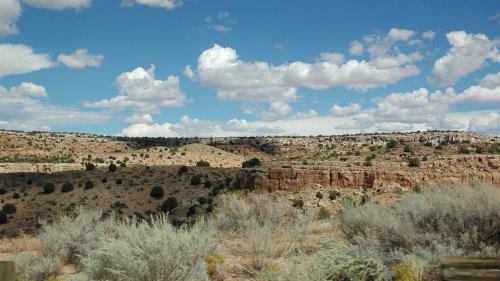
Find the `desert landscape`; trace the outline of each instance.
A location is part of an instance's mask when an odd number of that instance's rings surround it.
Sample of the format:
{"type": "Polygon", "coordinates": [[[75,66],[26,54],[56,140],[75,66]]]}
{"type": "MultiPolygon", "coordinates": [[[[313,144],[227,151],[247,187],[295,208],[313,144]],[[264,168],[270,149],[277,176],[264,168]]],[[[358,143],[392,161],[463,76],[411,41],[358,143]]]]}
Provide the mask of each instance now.
{"type": "MultiPolygon", "coordinates": [[[[0,215],[1,258],[20,261],[21,277],[35,280],[60,279],[65,280],[122,279],[127,273],[108,271],[105,265],[90,265],[89,255],[98,255],[100,236],[127,235],[119,231],[144,231],[153,233],[167,227],[173,241],[180,239],[195,251],[201,251],[202,257],[185,256],[197,266],[179,275],[190,280],[208,278],[212,280],[293,280],[294,273],[313,280],[329,273],[323,269],[308,270],[305,265],[325,266],[319,262],[331,238],[344,244],[336,251],[352,251],[344,247],[367,247],[357,241],[363,237],[373,247],[378,243],[403,243],[411,257],[385,257],[386,261],[374,260],[376,268],[361,259],[364,269],[357,273],[389,278],[397,270],[406,271],[400,274],[421,274],[421,280],[437,278],[438,257],[422,257],[415,247],[424,247],[428,238],[410,237],[421,235],[440,237],[460,225],[461,230],[456,239],[473,239],[466,245],[458,244],[441,251],[464,251],[482,256],[496,255],[494,243],[487,240],[499,226],[500,208],[500,139],[466,132],[440,131],[385,134],[302,137],[181,138],[130,138],[64,133],[4,131],[0,132],[0,197],[2,208],[0,215]],[[411,217],[421,215],[418,209],[406,209],[408,204],[437,204],[424,212],[433,212],[441,220],[451,219],[450,225],[442,229],[426,230],[422,224],[433,223],[424,218],[414,226],[392,225],[389,219],[391,210],[400,209],[400,213],[417,212],[411,217]],[[469,225],[462,221],[473,219],[490,220],[484,225],[469,225]],[[69,240],[57,246],[49,243],[69,240]],[[466,212],[471,218],[458,218],[466,212]],[[415,233],[406,233],[416,226],[415,233]],[[399,242],[386,239],[404,239],[399,242]]],[[[382,250],[404,251],[397,247],[379,244],[382,250]]],[[[166,269],[154,268],[149,274],[158,275],[166,269]]],[[[172,258],[181,260],[182,252],[176,252],[172,258]]],[[[137,272],[133,280],[147,278],[137,272]]],[[[105,258],[92,256],[94,261],[105,258]]],[[[161,247],[157,245],[142,245],[146,247],[161,247]]],[[[452,240],[439,243],[457,243],[452,240]]]]}

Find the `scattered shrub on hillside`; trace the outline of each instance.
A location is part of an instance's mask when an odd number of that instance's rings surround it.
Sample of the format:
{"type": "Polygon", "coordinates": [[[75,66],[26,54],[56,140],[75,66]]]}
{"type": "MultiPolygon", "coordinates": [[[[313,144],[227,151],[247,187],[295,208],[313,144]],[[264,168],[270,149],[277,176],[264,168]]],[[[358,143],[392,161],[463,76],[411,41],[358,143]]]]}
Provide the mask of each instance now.
{"type": "Polygon", "coordinates": [[[193,205],[189,207],[187,212],[186,215],[188,217],[190,217],[196,214],[196,205],[193,205]]]}
{"type": "Polygon", "coordinates": [[[478,147],[475,149],[475,153],[480,154],[482,154],[484,151],[482,147],[478,147]]]}
{"type": "Polygon", "coordinates": [[[2,211],[7,214],[13,214],[15,213],[17,209],[15,205],[10,203],[6,203],[8,204],[4,204],[2,208],[2,211]]]}
{"type": "Polygon", "coordinates": [[[6,194],[7,192],[8,191],[4,188],[0,188],[0,195],[6,194]]]}
{"type": "Polygon", "coordinates": [[[496,144],[491,144],[488,149],[488,153],[495,154],[496,154],[500,153],[500,145],[496,144]]]}
{"type": "Polygon", "coordinates": [[[94,184],[91,180],[87,180],[84,185],[84,189],[90,189],[94,188],[94,184]]]}
{"type": "Polygon", "coordinates": [[[321,199],[323,198],[323,195],[319,190],[316,194],[316,198],[321,199]]]}
{"type": "Polygon", "coordinates": [[[293,199],[292,202],[292,206],[298,208],[303,208],[304,204],[304,201],[301,199],[293,199]]]}
{"type": "Polygon", "coordinates": [[[33,184],[33,180],[32,179],[28,179],[27,181],[27,185],[32,185],[33,184]]]}
{"type": "Polygon", "coordinates": [[[125,162],[121,162],[123,163],[120,163],[120,167],[125,168],[126,167],[126,163],[125,162]]]}
{"type": "Polygon", "coordinates": [[[330,218],[330,211],[324,207],[321,207],[319,211],[318,212],[318,219],[321,220],[330,218]]]}
{"type": "Polygon", "coordinates": [[[72,191],[74,188],[73,184],[70,182],[66,182],[62,185],[61,190],[61,192],[65,193],[68,192],[72,191]]]}
{"type": "Polygon", "coordinates": [[[403,150],[406,154],[407,153],[411,152],[410,146],[409,145],[405,145],[403,150]]]}
{"type": "Polygon", "coordinates": [[[118,179],[114,182],[118,185],[121,185],[123,181],[120,177],[119,179],[118,179]]]}
{"type": "Polygon", "coordinates": [[[109,165],[108,168],[109,172],[116,172],[117,168],[116,164],[113,163],[109,165]]]}
{"type": "Polygon", "coordinates": [[[13,199],[17,199],[20,198],[20,194],[16,192],[15,192],[12,197],[13,199]]]}
{"type": "Polygon", "coordinates": [[[201,167],[210,167],[210,163],[207,161],[201,160],[197,162],[196,165],[196,166],[201,167]]]}
{"type": "Polygon", "coordinates": [[[181,166],[179,169],[178,174],[181,175],[188,172],[188,167],[186,166],[181,166]]]}
{"type": "Polygon", "coordinates": [[[101,179],[101,183],[107,183],[107,181],[108,181],[106,177],[105,177],[101,179]]]}
{"type": "Polygon", "coordinates": [[[336,191],[329,191],[329,199],[331,200],[335,200],[339,195],[340,197],[340,193],[336,191]]]}
{"type": "Polygon", "coordinates": [[[363,205],[371,201],[371,197],[366,193],[364,193],[361,198],[361,205],[363,205]]]}
{"type": "Polygon", "coordinates": [[[17,272],[21,273],[16,280],[56,280],[56,276],[60,269],[62,265],[60,261],[57,257],[49,256],[39,256],[32,252],[21,252],[14,255],[12,259],[15,263],[17,272]]]}
{"type": "Polygon", "coordinates": [[[151,189],[150,196],[156,199],[159,199],[163,197],[164,193],[164,189],[160,186],[155,186],[151,189]]]}
{"type": "Polygon", "coordinates": [[[192,176],[190,181],[191,185],[199,185],[201,182],[201,177],[198,175],[194,175],[192,176]]]}
{"type": "Polygon", "coordinates": [[[209,180],[205,180],[204,185],[205,188],[211,188],[212,184],[213,183],[209,180]]]}
{"type": "Polygon", "coordinates": [[[428,147],[432,147],[433,146],[432,142],[428,141],[424,144],[424,145],[428,147]]]}
{"type": "Polygon", "coordinates": [[[208,203],[208,199],[205,197],[198,197],[197,200],[198,201],[200,205],[204,205],[204,204],[208,203]]]}
{"type": "Polygon", "coordinates": [[[48,194],[54,192],[55,190],[55,185],[51,182],[47,183],[43,186],[43,192],[44,194],[48,194]]]}
{"type": "Polygon", "coordinates": [[[386,143],[386,147],[390,149],[394,148],[398,145],[398,141],[394,140],[390,140],[390,141],[386,143]]]}
{"type": "Polygon", "coordinates": [[[468,154],[470,153],[468,148],[464,146],[461,146],[458,151],[460,154],[468,154]]]}
{"type": "Polygon", "coordinates": [[[242,164],[242,168],[250,168],[258,166],[261,166],[261,161],[257,158],[252,158],[252,159],[245,161],[242,164]]]}
{"type": "Polygon", "coordinates": [[[176,197],[170,196],[172,197],[168,197],[163,203],[161,207],[161,210],[164,212],[170,212],[174,209],[179,205],[178,201],[176,197]]]}
{"type": "Polygon", "coordinates": [[[87,163],[86,166],[85,165],[87,171],[90,171],[95,170],[96,167],[95,166],[93,163],[87,163]]]}
{"type": "Polygon", "coordinates": [[[7,214],[2,211],[0,211],[0,224],[4,224],[8,222],[7,214]]]}
{"type": "Polygon", "coordinates": [[[417,158],[410,158],[408,161],[408,166],[411,167],[419,167],[420,165],[420,160],[417,158]]]}

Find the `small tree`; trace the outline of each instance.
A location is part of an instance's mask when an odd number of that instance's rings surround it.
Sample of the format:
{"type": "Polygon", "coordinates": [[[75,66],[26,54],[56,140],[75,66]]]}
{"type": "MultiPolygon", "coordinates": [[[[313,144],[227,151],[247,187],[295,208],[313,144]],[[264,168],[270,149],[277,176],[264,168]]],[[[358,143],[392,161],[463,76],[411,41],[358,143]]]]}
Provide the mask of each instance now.
{"type": "Polygon", "coordinates": [[[155,186],[151,189],[150,196],[156,199],[159,199],[163,197],[164,193],[164,191],[162,187],[160,186],[155,186]]]}
{"type": "Polygon", "coordinates": [[[213,183],[209,180],[205,180],[204,185],[205,188],[211,188],[212,184],[213,183]]]}
{"type": "Polygon", "coordinates": [[[0,211],[0,224],[4,224],[8,222],[7,215],[7,214],[2,211],[0,211]]]}
{"type": "Polygon", "coordinates": [[[411,167],[419,167],[420,164],[420,160],[417,158],[410,158],[408,161],[408,166],[411,167]]]}
{"type": "Polygon", "coordinates": [[[193,175],[191,178],[191,185],[199,185],[201,182],[201,177],[198,175],[193,175]]]}
{"type": "Polygon", "coordinates": [[[164,212],[169,212],[176,208],[178,205],[178,201],[176,197],[172,197],[172,196],[168,198],[162,203],[161,210],[164,212]]]}
{"type": "Polygon", "coordinates": [[[323,198],[323,195],[319,190],[316,194],[316,198],[321,199],[323,198]]]}
{"type": "Polygon", "coordinates": [[[108,166],[109,172],[116,172],[117,168],[116,164],[113,163],[108,166]]]}
{"type": "Polygon", "coordinates": [[[47,183],[43,186],[43,193],[45,194],[49,194],[55,191],[55,185],[51,182],[47,183]]]}
{"type": "Polygon", "coordinates": [[[84,189],[90,189],[94,188],[94,183],[92,181],[88,180],[87,180],[84,185],[84,189]]]}
{"type": "Polygon", "coordinates": [[[242,168],[250,168],[258,166],[261,166],[261,161],[257,158],[252,158],[252,159],[245,161],[242,164],[242,168]]]}
{"type": "Polygon", "coordinates": [[[321,220],[330,218],[330,214],[329,210],[324,207],[321,207],[318,213],[318,219],[321,220]]]}
{"type": "Polygon", "coordinates": [[[179,169],[178,174],[181,175],[188,172],[188,167],[186,166],[181,166],[179,169]]]}
{"type": "Polygon", "coordinates": [[[201,167],[210,167],[210,163],[207,161],[201,160],[197,162],[196,165],[196,166],[201,167]]]}
{"type": "Polygon", "coordinates": [[[72,183],[70,182],[66,182],[62,185],[61,190],[61,192],[65,193],[68,192],[72,191],[74,188],[72,183]]]}
{"type": "Polygon", "coordinates": [[[4,205],[3,204],[2,210],[4,213],[9,214],[13,214],[15,213],[17,209],[15,205],[13,204],[8,203],[4,205]]]}
{"type": "Polygon", "coordinates": [[[95,165],[92,163],[87,163],[86,165],[86,169],[87,171],[91,171],[95,169],[95,165]]]}
{"type": "Polygon", "coordinates": [[[390,140],[387,144],[386,142],[386,147],[390,149],[394,148],[398,145],[398,141],[394,140],[390,140]]]}

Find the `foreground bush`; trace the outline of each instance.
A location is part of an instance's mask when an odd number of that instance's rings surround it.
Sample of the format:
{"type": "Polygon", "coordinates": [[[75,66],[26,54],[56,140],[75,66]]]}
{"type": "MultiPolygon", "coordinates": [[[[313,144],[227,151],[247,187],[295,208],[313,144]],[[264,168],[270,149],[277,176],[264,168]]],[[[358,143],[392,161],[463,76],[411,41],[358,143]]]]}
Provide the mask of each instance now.
{"type": "Polygon", "coordinates": [[[173,280],[208,280],[207,269],[205,257],[210,255],[215,249],[216,244],[214,239],[213,230],[209,225],[199,222],[189,229],[184,227],[176,228],[170,224],[165,216],[160,216],[152,221],[150,225],[146,223],[133,223],[122,226],[118,237],[105,236],[100,247],[82,259],[84,271],[90,278],[98,280],[140,280],[151,281],[162,280],[166,281],[173,280]]]}

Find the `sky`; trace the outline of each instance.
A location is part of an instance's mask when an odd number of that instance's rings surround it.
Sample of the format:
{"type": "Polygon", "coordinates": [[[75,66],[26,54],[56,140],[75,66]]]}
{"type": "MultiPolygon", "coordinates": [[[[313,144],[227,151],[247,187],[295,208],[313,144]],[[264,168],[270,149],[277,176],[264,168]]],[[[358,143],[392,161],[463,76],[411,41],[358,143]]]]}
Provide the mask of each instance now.
{"type": "Polygon", "coordinates": [[[267,0],[248,1],[226,0],[0,0],[0,129],[74,132],[113,135],[165,137],[197,136],[312,135],[438,130],[461,130],[500,136],[500,3],[496,0],[387,1],[267,0]]]}

